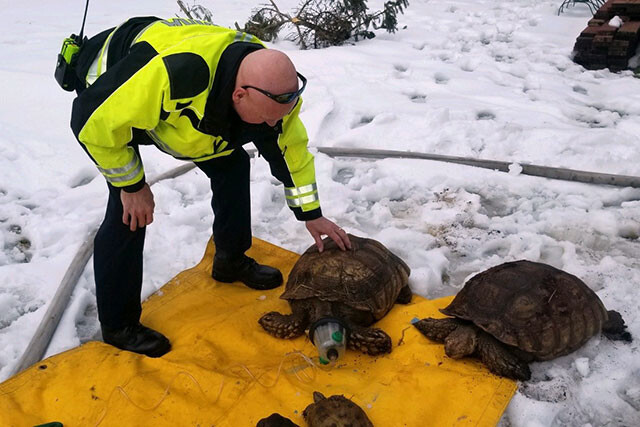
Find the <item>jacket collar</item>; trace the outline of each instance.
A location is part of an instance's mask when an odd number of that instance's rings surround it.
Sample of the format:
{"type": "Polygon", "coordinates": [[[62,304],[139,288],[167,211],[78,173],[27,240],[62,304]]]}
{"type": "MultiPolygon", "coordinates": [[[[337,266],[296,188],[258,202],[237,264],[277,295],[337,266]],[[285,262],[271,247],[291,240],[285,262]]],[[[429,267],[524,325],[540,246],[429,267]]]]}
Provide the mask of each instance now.
{"type": "Polygon", "coordinates": [[[198,126],[199,130],[205,133],[216,136],[221,135],[229,141],[231,137],[231,128],[233,123],[240,120],[232,105],[232,94],[235,86],[236,76],[241,62],[245,56],[252,52],[265,47],[255,43],[245,42],[236,42],[229,45],[222,54],[215,72],[213,84],[206,103],[204,115],[198,126]]]}

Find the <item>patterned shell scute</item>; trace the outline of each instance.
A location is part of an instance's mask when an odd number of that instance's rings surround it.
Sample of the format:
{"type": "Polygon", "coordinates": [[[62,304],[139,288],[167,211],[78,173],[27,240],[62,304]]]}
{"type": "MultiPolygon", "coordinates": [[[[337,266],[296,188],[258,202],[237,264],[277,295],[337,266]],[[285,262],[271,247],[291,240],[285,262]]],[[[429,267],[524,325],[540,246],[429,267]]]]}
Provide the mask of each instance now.
{"type": "Polygon", "coordinates": [[[288,300],[318,298],[324,301],[341,302],[355,309],[372,312],[376,318],[381,318],[394,304],[402,288],[407,282],[410,270],[406,263],[387,249],[384,245],[374,240],[349,235],[352,246],[351,250],[343,251],[330,239],[324,239],[324,253],[318,253],[316,245],[311,246],[300,258],[291,271],[282,298],[288,300]]]}
{"type": "Polygon", "coordinates": [[[303,417],[310,427],[373,427],[373,425],[362,408],[357,405],[342,395],[334,395],[326,398],[321,394],[316,392],[314,395],[315,402],[309,405],[303,412],[303,417]]]}
{"type": "Polygon", "coordinates": [[[473,277],[468,281],[449,306],[441,310],[444,314],[469,320],[506,344],[517,347],[536,356],[540,360],[548,360],[574,351],[587,341],[590,337],[599,332],[607,318],[607,312],[598,296],[582,281],[577,277],[548,265],[522,260],[502,264],[489,269],[473,277]]]}

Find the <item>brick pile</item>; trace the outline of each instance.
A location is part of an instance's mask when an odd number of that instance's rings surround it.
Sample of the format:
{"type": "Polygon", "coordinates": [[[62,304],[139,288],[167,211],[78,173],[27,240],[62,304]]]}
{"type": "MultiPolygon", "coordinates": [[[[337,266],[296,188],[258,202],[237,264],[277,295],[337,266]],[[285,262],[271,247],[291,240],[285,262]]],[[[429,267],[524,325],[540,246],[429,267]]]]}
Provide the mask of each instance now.
{"type": "Polygon", "coordinates": [[[608,68],[612,71],[620,71],[627,68],[629,59],[635,54],[640,36],[640,0],[608,0],[596,13],[577,39],[574,48],[574,61],[588,69],[599,69],[608,68]],[[620,17],[623,23],[620,27],[610,26],[609,21],[616,16],[620,17]]]}

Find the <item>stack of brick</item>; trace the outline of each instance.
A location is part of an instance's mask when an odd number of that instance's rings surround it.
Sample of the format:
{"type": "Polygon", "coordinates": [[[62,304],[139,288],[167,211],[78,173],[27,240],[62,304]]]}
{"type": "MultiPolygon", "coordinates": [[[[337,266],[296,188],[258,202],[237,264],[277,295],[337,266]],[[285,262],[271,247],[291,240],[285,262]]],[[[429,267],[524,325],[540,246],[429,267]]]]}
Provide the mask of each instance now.
{"type": "Polygon", "coordinates": [[[574,61],[588,69],[599,69],[608,68],[612,71],[619,71],[627,68],[629,59],[635,54],[640,36],[640,0],[608,0],[596,13],[577,39],[574,48],[574,61]],[[609,25],[609,21],[617,15],[622,21],[622,25],[618,27],[609,25]]]}
{"type": "Polygon", "coordinates": [[[610,9],[615,15],[628,17],[631,20],[640,20],[640,0],[616,0],[611,3],[610,9]]]}

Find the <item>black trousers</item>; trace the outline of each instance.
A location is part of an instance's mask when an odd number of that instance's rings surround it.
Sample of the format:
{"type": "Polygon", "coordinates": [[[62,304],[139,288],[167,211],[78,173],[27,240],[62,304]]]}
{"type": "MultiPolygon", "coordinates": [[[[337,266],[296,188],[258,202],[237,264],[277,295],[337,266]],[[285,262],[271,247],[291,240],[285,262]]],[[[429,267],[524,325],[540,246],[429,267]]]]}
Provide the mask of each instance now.
{"type": "MultiPolygon", "coordinates": [[[[105,217],[95,238],[94,265],[98,313],[101,324],[113,328],[117,328],[138,322],[141,314],[141,303],[140,298],[143,276],[143,253],[145,234],[145,226],[132,232],[122,221],[123,209],[120,197],[120,189],[109,184],[109,197],[105,217]]],[[[210,179],[213,194],[211,203],[214,215],[213,235],[217,253],[225,257],[241,256],[251,245],[251,227],[249,175],[250,167],[249,156],[242,148],[238,148],[231,155],[202,162],[195,163],[210,179]]]]}

